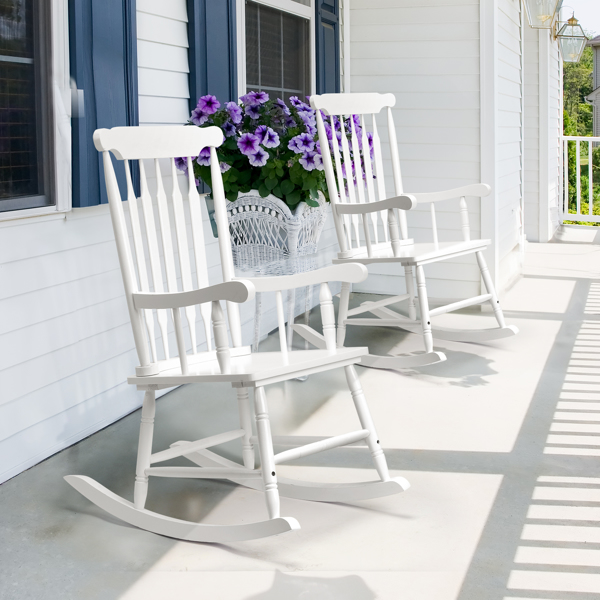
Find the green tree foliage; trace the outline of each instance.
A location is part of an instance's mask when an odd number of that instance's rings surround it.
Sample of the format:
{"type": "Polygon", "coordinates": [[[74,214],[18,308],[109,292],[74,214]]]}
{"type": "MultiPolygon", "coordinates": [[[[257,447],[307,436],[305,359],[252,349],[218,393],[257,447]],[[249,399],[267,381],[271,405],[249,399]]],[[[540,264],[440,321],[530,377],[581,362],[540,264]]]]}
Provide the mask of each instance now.
{"type": "MultiPolygon", "coordinates": [[[[577,63],[563,63],[563,131],[565,136],[593,136],[593,107],[585,102],[585,97],[593,91],[593,49],[589,47],[584,50],[581,61],[577,63]]],[[[588,143],[580,143],[581,214],[589,214],[589,166],[588,143]]],[[[569,142],[568,160],[569,164],[569,212],[577,213],[577,183],[576,160],[576,142],[569,142]]],[[[592,159],[594,188],[593,193],[593,214],[600,216],[600,146],[593,149],[592,159]]],[[[599,223],[584,223],[591,225],[600,225],[599,223]]]]}

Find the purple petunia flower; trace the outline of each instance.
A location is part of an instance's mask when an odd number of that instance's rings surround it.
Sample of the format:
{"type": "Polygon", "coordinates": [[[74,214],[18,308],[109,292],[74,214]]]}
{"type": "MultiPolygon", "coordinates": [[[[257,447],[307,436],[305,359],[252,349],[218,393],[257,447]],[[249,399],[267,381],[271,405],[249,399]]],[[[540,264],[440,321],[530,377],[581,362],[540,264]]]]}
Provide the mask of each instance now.
{"type": "Polygon", "coordinates": [[[260,111],[258,105],[247,105],[245,109],[245,114],[249,116],[253,119],[258,119],[260,116],[260,111]]]}
{"type": "Polygon", "coordinates": [[[308,151],[304,153],[302,157],[300,158],[299,163],[303,166],[305,170],[310,171],[315,170],[313,169],[321,170],[323,169],[322,164],[322,159],[320,155],[315,152],[308,151]]]}
{"type": "Polygon", "coordinates": [[[310,111],[311,107],[302,101],[296,96],[291,96],[289,99],[290,104],[300,111],[310,111]]]}
{"type": "Polygon", "coordinates": [[[311,152],[314,148],[314,142],[312,137],[306,133],[303,133],[292,138],[288,144],[288,148],[298,154],[305,152],[311,152]]]}
{"type": "Polygon", "coordinates": [[[259,147],[255,153],[248,156],[250,164],[255,167],[261,167],[265,165],[269,156],[267,152],[263,149],[259,147]]]}
{"type": "Polygon", "coordinates": [[[279,108],[284,115],[290,115],[290,111],[284,101],[279,98],[278,97],[274,103],[274,106],[279,108]]]}
{"type": "Polygon", "coordinates": [[[187,164],[187,158],[185,157],[177,157],[175,158],[174,159],[176,168],[181,171],[187,174],[188,169],[187,164]]]}
{"type": "Polygon", "coordinates": [[[263,138],[262,144],[267,148],[274,148],[280,145],[280,141],[279,136],[273,129],[269,127],[266,132],[263,138]]]}
{"type": "Polygon", "coordinates": [[[204,112],[199,108],[197,108],[192,111],[191,118],[190,120],[196,125],[199,126],[205,123],[208,119],[208,115],[204,114],[204,112]]]}
{"type": "Polygon", "coordinates": [[[249,133],[244,133],[240,138],[237,143],[238,148],[244,155],[249,156],[257,152],[259,148],[259,139],[256,135],[249,133]]]}
{"type": "Polygon", "coordinates": [[[210,147],[206,147],[202,149],[197,158],[196,161],[199,165],[206,166],[210,166],[210,147]]]}
{"type": "Polygon", "coordinates": [[[266,92],[258,91],[252,91],[240,97],[240,99],[245,105],[250,106],[256,106],[264,103],[269,100],[269,96],[266,92]]]}
{"type": "Polygon", "coordinates": [[[267,130],[268,129],[266,125],[261,125],[256,128],[256,129],[254,133],[259,139],[260,143],[263,143],[267,130]]]}
{"type": "Polygon", "coordinates": [[[302,120],[305,124],[309,124],[314,125],[316,124],[316,119],[314,111],[310,110],[300,110],[299,112],[298,110],[298,115],[302,120]]]}
{"type": "Polygon", "coordinates": [[[226,107],[227,111],[231,120],[235,124],[239,124],[242,120],[242,112],[241,108],[237,103],[233,102],[227,102],[226,107]]]}
{"type": "Polygon", "coordinates": [[[284,123],[285,127],[289,128],[293,128],[297,126],[297,124],[295,120],[292,116],[286,116],[284,123]]]}
{"type": "Polygon", "coordinates": [[[204,114],[209,115],[213,114],[220,108],[221,104],[214,95],[208,95],[200,97],[198,101],[197,106],[204,114]]]}
{"type": "Polygon", "coordinates": [[[220,169],[221,173],[223,173],[229,170],[231,167],[232,166],[227,163],[223,162],[220,162],[220,169]]]}
{"type": "Polygon", "coordinates": [[[226,121],[222,126],[222,129],[224,133],[225,137],[230,137],[236,134],[236,129],[234,124],[230,121],[226,121]]]}
{"type": "Polygon", "coordinates": [[[310,124],[306,124],[306,131],[309,135],[313,136],[316,134],[317,130],[317,129],[314,125],[310,124]]]}

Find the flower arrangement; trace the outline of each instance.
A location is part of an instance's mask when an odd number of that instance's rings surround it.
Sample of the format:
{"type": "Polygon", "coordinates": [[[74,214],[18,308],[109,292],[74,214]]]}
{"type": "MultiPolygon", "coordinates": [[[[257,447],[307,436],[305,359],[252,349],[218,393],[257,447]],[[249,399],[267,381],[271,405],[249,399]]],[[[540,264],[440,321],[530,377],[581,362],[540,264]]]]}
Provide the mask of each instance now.
{"type": "MultiPolygon", "coordinates": [[[[226,197],[231,201],[237,200],[238,192],[247,193],[253,188],[263,197],[272,194],[281,199],[293,210],[302,200],[311,206],[318,206],[318,193],[322,192],[328,201],[328,194],[323,167],[320,144],[317,136],[315,111],[307,104],[294,96],[289,99],[289,108],[282,99],[271,100],[266,92],[251,91],[240,98],[240,104],[228,101],[223,107],[214,95],[206,95],[200,98],[188,123],[200,127],[219,126],[222,130],[226,141],[217,149],[226,197]]],[[[210,151],[205,147],[193,163],[197,183],[202,181],[212,188],[210,170],[210,151]]],[[[352,115],[353,124],[362,149],[362,139],[360,123],[357,115],[352,115]]],[[[335,116],[334,127],[337,140],[341,141],[341,121],[335,116]]],[[[334,134],[329,122],[324,120],[325,128],[331,148],[334,134]]],[[[180,170],[187,171],[187,162],[185,158],[178,158],[177,165],[180,170]]],[[[344,120],[346,136],[350,137],[350,118],[344,120]]],[[[368,138],[372,158],[372,137],[369,132],[368,138]]],[[[353,182],[355,170],[353,164],[351,169],[353,182]]]]}
{"type": "MultiPolygon", "coordinates": [[[[239,192],[246,193],[255,188],[262,198],[272,194],[282,200],[293,210],[302,200],[311,206],[318,206],[318,193],[322,192],[328,200],[328,195],[316,127],[315,111],[297,97],[290,97],[288,107],[282,99],[271,100],[266,92],[248,92],[240,98],[240,104],[228,101],[223,107],[214,95],[201,96],[188,124],[203,127],[216,125],[222,129],[225,139],[224,143],[217,149],[226,197],[231,201],[236,201],[239,192]]],[[[194,173],[198,182],[202,181],[212,188],[211,181],[209,148],[204,148],[194,162],[194,173]]],[[[176,159],[179,170],[187,171],[186,158],[176,159]]]]}

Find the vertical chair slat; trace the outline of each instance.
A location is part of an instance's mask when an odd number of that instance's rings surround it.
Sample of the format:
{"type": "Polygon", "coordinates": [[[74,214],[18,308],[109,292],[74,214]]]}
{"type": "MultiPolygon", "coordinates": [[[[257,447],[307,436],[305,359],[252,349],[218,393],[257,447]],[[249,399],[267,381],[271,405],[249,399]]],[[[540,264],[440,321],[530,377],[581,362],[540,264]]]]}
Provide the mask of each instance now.
{"type": "Polygon", "coordinates": [[[225,320],[221,306],[219,301],[213,301],[211,304],[211,317],[213,325],[215,341],[217,360],[219,364],[221,373],[230,373],[230,365],[231,359],[228,345],[227,330],[225,320]]]}
{"type": "MultiPolygon", "coordinates": [[[[376,115],[372,113],[373,141],[374,153],[375,175],[377,183],[378,199],[381,200],[387,199],[387,195],[385,187],[385,173],[384,173],[380,138],[377,130],[376,115]]],[[[395,213],[392,209],[391,211],[385,211],[386,219],[382,214],[382,221],[384,221],[384,233],[386,241],[392,241],[392,246],[394,250],[394,254],[397,255],[397,250],[399,246],[397,242],[399,238],[398,234],[396,217],[395,213]]]]}
{"type": "Polygon", "coordinates": [[[102,154],[110,210],[119,259],[134,338],[141,366],[149,365],[151,359],[148,353],[148,347],[144,333],[144,327],[141,312],[134,307],[133,294],[136,290],[135,275],[124,214],[118,185],[109,152],[104,150],[102,154]]]}
{"type": "Polygon", "coordinates": [[[320,287],[320,292],[319,297],[321,314],[323,326],[323,335],[325,339],[326,349],[330,352],[335,352],[337,347],[336,338],[335,316],[331,292],[327,283],[322,283],[320,287]]]}
{"type": "Polygon", "coordinates": [[[179,307],[172,310],[176,340],[182,374],[186,375],[189,371],[183,330],[180,311],[179,307]]]}
{"type": "Polygon", "coordinates": [[[169,293],[178,291],[177,287],[174,254],[171,232],[171,228],[166,194],[164,188],[160,166],[158,159],[154,159],[155,170],[157,186],[157,202],[164,261],[168,289],[169,293]]]}
{"type": "MultiPolygon", "coordinates": [[[[339,118],[341,133],[341,139],[342,153],[344,161],[344,165],[346,172],[346,178],[349,200],[350,203],[357,203],[356,193],[352,176],[352,164],[344,121],[344,116],[340,114],[339,118]]],[[[359,219],[358,215],[352,215],[351,220],[357,245],[360,246],[360,236],[358,226],[359,219]]]]}
{"type": "MultiPolygon", "coordinates": [[[[335,163],[335,170],[338,183],[337,188],[339,192],[340,202],[345,203],[347,202],[345,186],[338,141],[336,134],[334,116],[329,117],[332,130],[332,144],[335,163]]],[[[345,227],[345,236],[339,236],[339,239],[346,239],[347,241],[348,248],[352,248],[352,235],[351,226],[352,220],[349,215],[343,215],[343,220],[345,227]]],[[[325,132],[323,132],[324,138],[326,138],[325,132]]]]}
{"type": "MultiPolygon", "coordinates": [[[[330,200],[333,206],[334,222],[341,252],[345,253],[351,245],[349,240],[344,230],[344,222],[335,211],[335,207],[338,202],[345,202],[345,193],[343,187],[343,180],[340,179],[340,186],[336,185],[334,169],[331,158],[330,149],[328,143],[324,141],[321,150],[325,169],[325,173],[329,192],[330,200]]],[[[316,111],[317,127],[321,141],[322,140],[328,140],[321,111],[316,111]]],[[[337,153],[337,139],[333,125],[333,117],[332,120],[332,126],[333,130],[332,141],[332,146],[337,153]]],[[[339,162],[339,158],[336,154],[336,162],[339,162]]],[[[341,172],[339,172],[337,177],[341,177],[341,172]]]]}
{"type": "MultiPolygon", "coordinates": [[[[188,177],[188,196],[195,262],[198,288],[208,287],[209,283],[208,277],[206,255],[204,238],[202,226],[202,216],[200,204],[200,197],[197,190],[191,157],[187,157],[188,177]]],[[[200,312],[203,322],[207,347],[207,350],[212,350],[211,321],[211,306],[207,303],[199,306],[200,312]]]]}
{"type": "Polygon", "coordinates": [[[464,196],[460,198],[460,205],[461,223],[464,241],[470,241],[470,226],[469,222],[468,207],[464,196]]]}
{"type": "MultiPolygon", "coordinates": [[[[391,108],[387,107],[389,141],[393,175],[395,186],[395,194],[400,196],[403,192],[403,186],[401,174],[398,147],[396,133],[391,108]]],[[[406,216],[405,211],[399,211],[401,236],[404,240],[408,239],[406,216]]]]}
{"type": "Polygon", "coordinates": [[[288,364],[289,359],[285,328],[285,322],[283,302],[281,290],[276,291],[276,303],[278,326],[280,345],[280,349],[284,364],[288,364]]]}
{"type": "MultiPolygon", "coordinates": [[[[358,141],[354,123],[353,115],[349,115],[349,119],[351,135],[351,139],[356,187],[359,203],[365,204],[364,184],[363,177],[363,170],[358,141]]],[[[372,256],[372,249],[369,225],[369,216],[364,214],[361,217],[367,250],[368,256],[372,256]]]]}
{"type": "MultiPolygon", "coordinates": [[[[212,191],[215,204],[215,218],[220,232],[229,232],[229,225],[225,205],[225,195],[220,170],[220,166],[215,148],[211,146],[210,151],[210,159],[211,179],[213,184],[212,191]]],[[[219,243],[222,266],[224,281],[231,281],[235,276],[233,264],[233,259],[231,245],[229,235],[219,235],[218,242],[219,243]]],[[[227,309],[233,346],[238,347],[242,347],[241,330],[241,322],[238,304],[231,302],[227,302],[227,309]]]]}
{"type": "Polygon", "coordinates": [[[438,232],[437,227],[436,214],[435,210],[434,203],[430,203],[430,208],[432,228],[433,242],[438,249],[438,232]]]}
{"type": "MultiPolygon", "coordinates": [[[[140,290],[143,292],[149,292],[149,287],[148,278],[139,213],[137,203],[137,199],[133,188],[129,164],[129,160],[124,160],[124,164],[126,176],[128,202],[133,239],[140,284],[140,290]]],[[[153,311],[148,309],[143,311],[148,334],[153,362],[157,360],[154,326],[153,311]]]]}
{"type": "MultiPolygon", "coordinates": [[[[364,166],[366,179],[367,197],[369,204],[377,201],[374,188],[373,179],[373,172],[370,154],[370,148],[369,146],[365,120],[364,115],[361,115],[362,137],[362,149],[364,166]]],[[[378,229],[379,211],[370,213],[370,216],[374,231],[374,238],[376,245],[378,242],[378,229]]]]}
{"type": "MultiPolygon", "coordinates": [[[[178,178],[174,158],[171,158],[172,196],[172,201],[179,260],[183,291],[193,290],[189,250],[186,228],[186,223],[182,195],[179,186],[178,178]]],[[[196,327],[196,311],[194,306],[189,306],[185,308],[185,313],[191,340],[192,348],[192,353],[197,353],[197,346],[195,329],[196,327]]]]}
{"type": "MultiPolygon", "coordinates": [[[[154,291],[158,293],[164,292],[163,280],[160,262],[160,258],[152,200],[149,192],[145,168],[143,160],[139,160],[140,178],[140,194],[144,218],[150,262],[154,291]]],[[[170,357],[168,342],[168,329],[167,316],[165,310],[156,310],[157,318],[161,332],[163,348],[166,360],[170,357]]]]}

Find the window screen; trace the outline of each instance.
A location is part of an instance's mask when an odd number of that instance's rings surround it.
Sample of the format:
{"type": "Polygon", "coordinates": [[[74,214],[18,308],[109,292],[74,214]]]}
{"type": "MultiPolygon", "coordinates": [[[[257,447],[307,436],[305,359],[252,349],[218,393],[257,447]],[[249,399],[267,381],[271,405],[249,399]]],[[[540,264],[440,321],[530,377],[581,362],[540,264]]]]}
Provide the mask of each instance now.
{"type": "Polygon", "coordinates": [[[309,20],[252,2],[246,2],[246,81],[247,91],[255,90],[266,91],[273,97],[279,97],[287,101],[291,95],[303,98],[310,93],[310,49],[309,20]]]}
{"type": "Polygon", "coordinates": [[[41,119],[42,91],[40,83],[39,52],[38,2],[31,0],[0,0],[0,211],[12,210],[42,206],[49,204],[44,194],[44,177],[41,158],[42,151],[41,119]]]}

